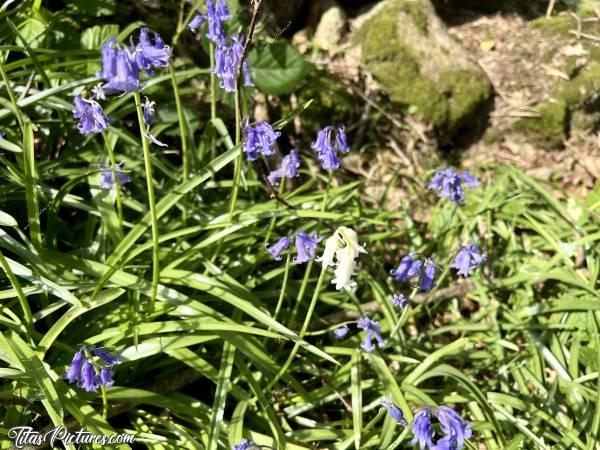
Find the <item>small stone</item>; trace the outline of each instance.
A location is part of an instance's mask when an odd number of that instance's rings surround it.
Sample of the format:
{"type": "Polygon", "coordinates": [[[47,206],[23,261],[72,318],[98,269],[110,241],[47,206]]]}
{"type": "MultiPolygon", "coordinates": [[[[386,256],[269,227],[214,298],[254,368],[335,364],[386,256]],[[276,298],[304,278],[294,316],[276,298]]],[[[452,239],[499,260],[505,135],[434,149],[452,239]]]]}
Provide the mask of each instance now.
{"type": "Polygon", "coordinates": [[[323,13],[317,27],[312,42],[326,50],[334,48],[339,44],[344,34],[347,23],[347,18],[343,9],[335,2],[330,2],[327,8],[323,13]]]}

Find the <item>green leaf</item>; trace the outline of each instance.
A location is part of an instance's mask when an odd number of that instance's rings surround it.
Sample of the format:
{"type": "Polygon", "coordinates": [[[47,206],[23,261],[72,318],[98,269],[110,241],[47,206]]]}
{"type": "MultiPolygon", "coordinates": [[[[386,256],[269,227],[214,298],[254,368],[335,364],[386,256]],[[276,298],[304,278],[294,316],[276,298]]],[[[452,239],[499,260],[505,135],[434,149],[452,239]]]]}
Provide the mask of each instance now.
{"type": "Polygon", "coordinates": [[[253,48],[248,55],[248,61],[253,75],[252,80],[261,91],[267,94],[278,95],[292,93],[312,68],[311,64],[306,61],[304,57],[292,46],[284,42],[277,42],[261,47],[253,48]]]}
{"type": "Polygon", "coordinates": [[[96,17],[99,16],[113,15],[116,11],[116,0],[71,0],[68,3],[69,12],[75,15],[78,14],[82,14],[96,17]]]}
{"type": "Polygon", "coordinates": [[[0,211],[0,226],[16,227],[18,224],[16,220],[10,215],[2,211],[0,211]]]}
{"type": "Polygon", "coordinates": [[[92,50],[99,49],[112,36],[116,36],[119,32],[119,26],[114,24],[109,24],[107,25],[99,25],[86,29],[81,36],[81,44],[83,48],[92,50]]]}

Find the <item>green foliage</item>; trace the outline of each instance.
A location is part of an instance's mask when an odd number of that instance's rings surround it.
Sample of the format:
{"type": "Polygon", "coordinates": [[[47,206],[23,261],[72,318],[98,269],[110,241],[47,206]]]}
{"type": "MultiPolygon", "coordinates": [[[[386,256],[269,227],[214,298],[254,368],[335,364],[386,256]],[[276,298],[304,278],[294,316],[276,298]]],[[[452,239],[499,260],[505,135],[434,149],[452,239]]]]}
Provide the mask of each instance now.
{"type": "Polygon", "coordinates": [[[253,79],[257,87],[264,93],[275,95],[288,94],[297,89],[300,83],[313,68],[295,48],[284,42],[276,42],[269,44],[253,48],[248,55],[248,60],[252,69],[253,79]]]}

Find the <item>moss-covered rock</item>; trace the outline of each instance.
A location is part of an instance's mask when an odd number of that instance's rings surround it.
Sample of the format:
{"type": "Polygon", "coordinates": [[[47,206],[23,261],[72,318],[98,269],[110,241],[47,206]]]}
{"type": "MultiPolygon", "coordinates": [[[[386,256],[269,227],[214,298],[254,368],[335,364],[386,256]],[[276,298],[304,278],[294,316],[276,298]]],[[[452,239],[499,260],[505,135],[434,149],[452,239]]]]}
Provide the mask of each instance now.
{"type": "Polygon", "coordinates": [[[425,120],[433,124],[441,141],[450,141],[468,124],[481,114],[492,93],[491,85],[482,70],[468,58],[465,52],[456,41],[449,36],[445,27],[436,15],[429,0],[387,0],[355,35],[354,42],[362,47],[362,60],[367,70],[371,72],[381,88],[401,110],[414,112],[425,120]]]}
{"type": "Polygon", "coordinates": [[[534,142],[547,148],[556,148],[561,147],[566,136],[567,131],[568,109],[566,102],[562,101],[544,103],[535,108],[540,117],[530,117],[524,118],[516,122],[515,129],[523,133],[528,140],[534,142]]]}

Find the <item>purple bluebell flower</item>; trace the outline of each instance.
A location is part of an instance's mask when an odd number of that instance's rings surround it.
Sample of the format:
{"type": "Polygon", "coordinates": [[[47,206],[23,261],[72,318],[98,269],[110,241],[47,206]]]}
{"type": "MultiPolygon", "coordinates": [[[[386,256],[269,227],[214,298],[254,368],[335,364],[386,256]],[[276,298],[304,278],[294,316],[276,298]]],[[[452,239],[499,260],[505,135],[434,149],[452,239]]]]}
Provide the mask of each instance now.
{"type": "Polygon", "coordinates": [[[135,60],[139,68],[145,70],[148,75],[152,75],[152,69],[155,68],[167,67],[169,65],[171,54],[171,48],[165,44],[159,34],[145,27],[140,30],[139,43],[134,49],[135,60]],[[153,34],[154,41],[153,43],[149,33],[153,34]]]}
{"type": "Polygon", "coordinates": [[[113,373],[112,369],[107,366],[103,366],[100,370],[100,374],[95,376],[95,383],[97,386],[101,386],[109,387],[114,384],[114,380],[112,379],[113,373]]]}
{"type": "Polygon", "coordinates": [[[435,445],[432,440],[434,433],[432,428],[431,417],[432,412],[430,407],[424,407],[415,414],[412,424],[412,430],[415,437],[409,443],[410,445],[414,445],[418,442],[421,450],[423,450],[427,447],[431,450],[435,449],[435,445]]]}
{"type": "Polygon", "coordinates": [[[458,204],[464,203],[464,190],[462,183],[471,189],[475,188],[479,183],[478,179],[465,171],[460,174],[450,167],[445,169],[437,171],[428,186],[429,189],[436,190],[442,198],[448,198],[458,204]]]}
{"type": "Polygon", "coordinates": [[[289,179],[298,176],[298,169],[300,165],[298,150],[294,149],[286,156],[282,159],[281,168],[271,171],[268,177],[269,183],[274,186],[278,185],[281,178],[285,176],[286,179],[289,179]]]}
{"type": "MultiPolygon", "coordinates": [[[[100,181],[99,185],[101,189],[113,189],[115,186],[115,182],[114,173],[112,167],[108,165],[101,164],[100,167],[101,170],[100,175],[100,181]]],[[[126,162],[121,162],[116,165],[116,169],[119,185],[122,186],[127,183],[131,181],[131,178],[125,173],[121,170],[125,163],[126,162]]]]}
{"type": "Polygon", "coordinates": [[[413,260],[416,253],[411,252],[405,256],[401,259],[400,263],[397,269],[390,270],[390,273],[398,282],[405,281],[414,276],[418,275],[422,262],[413,260]]]}
{"type": "Polygon", "coordinates": [[[468,277],[470,271],[476,269],[485,261],[487,257],[485,254],[481,254],[475,245],[469,244],[466,246],[461,247],[457,255],[454,263],[450,267],[458,270],[456,274],[468,277]]]}
{"type": "Polygon", "coordinates": [[[109,365],[107,366],[112,366],[120,363],[121,360],[119,355],[113,355],[100,348],[93,348],[94,354],[99,357],[103,360],[109,365]]]}
{"type": "Polygon", "coordinates": [[[296,264],[301,264],[306,262],[314,258],[316,250],[317,245],[323,239],[315,233],[311,237],[304,232],[301,231],[296,233],[295,244],[297,255],[293,259],[296,264]]]}
{"type": "Polygon", "coordinates": [[[410,301],[403,295],[405,294],[399,294],[401,295],[394,294],[392,300],[392,304],[396,307],[400,309],[403,309],[407,307],[410,303],[410,301]]]}
{"type": "Polygon", "coordinates": [[[275,143],[281,134],[279,131],[275,131],[269,123],[265,121],[261,121],[252,126],[246,123],[244,126],[244,151],[246,152],[247,160],[252,161],[258,159],[259,155],[268,156],[275,154],[275,143]]]}
{"type": "Polygon", "coordinates": [[[364,341],[360,344],[361,348],[367,352],[371,352],[375,350],[375,345],[373,342],[374,338],[377,342],[378,346],[381,348],[385,345],[385,341],[383,339],[381,335],[381,329],[378,323],[375,321],[363,316],[358,320],[357,327],[358,328],[366,331],[366,335],[364,341]]]}
{"type": "Polygon", "coordinates": [[[441,449],[444,448],[453,449],[456,443],[456,450],[461,450],[464,444],[464,440],[472,437],[472,431],[469,422],[465,420],[452,409],[446,406],[440,406],[437,411],[436,416],[440,424],[442,433],[444,433],[445,437],[437,441],[437,448],[441,449]]]}
{"type": "MultiPolygon", "coordinates": [[[[231,36],[220,40],[215,47],[215,64],[211,71],[216,74],[220,81],[219,86],[227,92],[234,92],[236,87],[236,79],[237,71],[242,55],[243,49],[243,45],[241,41],[241,37],[231,36]]],[[[253,86],[248,65],[245,59],[242,65],[242,74],[244,78],[244,86],[253,86]]]]}
{"type": "Polygon", "coordinates": [[[67,371],[64,375],[63,378],[67,379],[70,384],[76,381],[80,381],[81,377],[81,371],[83,364],[85,360],[84,349],[82,348],[77,352],[76,352],[69,367],[67,371]]]}
{"type": "Polygon", "coordinates": [[[425,264],[425,266],[420,284],[420,289],[425,292],[428,292],[437,285],[434,280],[435,276],[436,267],[433,258],[428,258],[425,264]]]}
{"type": "Polygon", "coordinates": [[[116,58],[117,54],[116,43],[116,37],[110,37],[108,41],[104,45],[102,49],[102,70],[96,73],[99,79],[104,79],[109,80],[113,78],[116,74],[116,58]]]}
{"type": "Polygon", "coordinates": [[[205,21],[206,20],[206,16],[202,14],[196,14],[198,15],[194,16],[192,20],[188,23],[188,27],[191,31],[195,33],[202,25],[205,21]]]}
{"type": "Polygon", "coordinates": [[[164,143],[160,141],[151,133],[147,130],[144,135],[148,140],[154,144],[164,147],[168,147],[168,144],[164,143]]]}
{"type": "Polygon", "coordinates": [[[279,261],[282,259],[281,254],[284,251],[290,246],[290,240],[287,236],[280,238],[280,240],[271,248],[268,243],[264,245],[266,250],[273,255],[275,261],[279,261]]]}
{"type": "Polygon", "coordinates": [[[247,450],[251,447],[255,445],[253,441],[248,441],[244,438],[243,438],[238,445],[234,445],[233,450],[247,450]]]}
{"type": "Polygon", "coordinates": [[[93,365],[89,360],[85,360],[81,371],[81,375],[80,382],[78,385],[88,392],[96,392],[98,386],[95,382],[95,373],[93,365]]]}
{"type": "Polygon", "coordinates": [[[404,426],[407,426],[407,423],[402,412],[398,406],[393,403],[390,397],[386,397],[385,399],[380,401],[382,407],[386,408],[391,417],[398,423],[404,426]]]}
{"type": "Polygon", "coordinates": [[[79,96],[74,97],[74,104],[75,108],[73,111],[74,118],[79,120],[77,127],[81,134],[99,133],[107,129],[110,122],[104,113],[102,107],[94,100],[87,100],[79,96]]]}
{"type": "Polygon", "coordinates": [[[344,125],[339,125],[337,126],[327,126],[318,132],[316,141],[312,143],[311,148],[317,152],[317,156],[324,170],[334,170],[340,168],[340,161],[338,157],[338,152],[342,152],[346,153],[350,151],[348,144],[344,125]]]}
{"type": "Polygon", "coordinates": [[[334,334],[337,339],[342,339],[346,337],[350,330],[347,324],[343,324],[345,325],[339,327],[334,330],[334,334]]]}
{"type": "Polygon", "coordinates": [[[116,58],[116,70],[114,75],[107,82],[104,87],[107,93],[124,92],[131,92],[139,89],[140,85],[139,80],[139,68],[135,60],[131,58],[130,52],[126,49],[118,51],[116,58]]]}
{"type": "Polygon", "coordinates": [[[146,126],[150,127],[153,123],[155,112],[154,105],[155,107],[156,102],[152,101],[149,101],[148,97],[145,97],[146,101],[142,104],[143,120],[146,126]]]}

